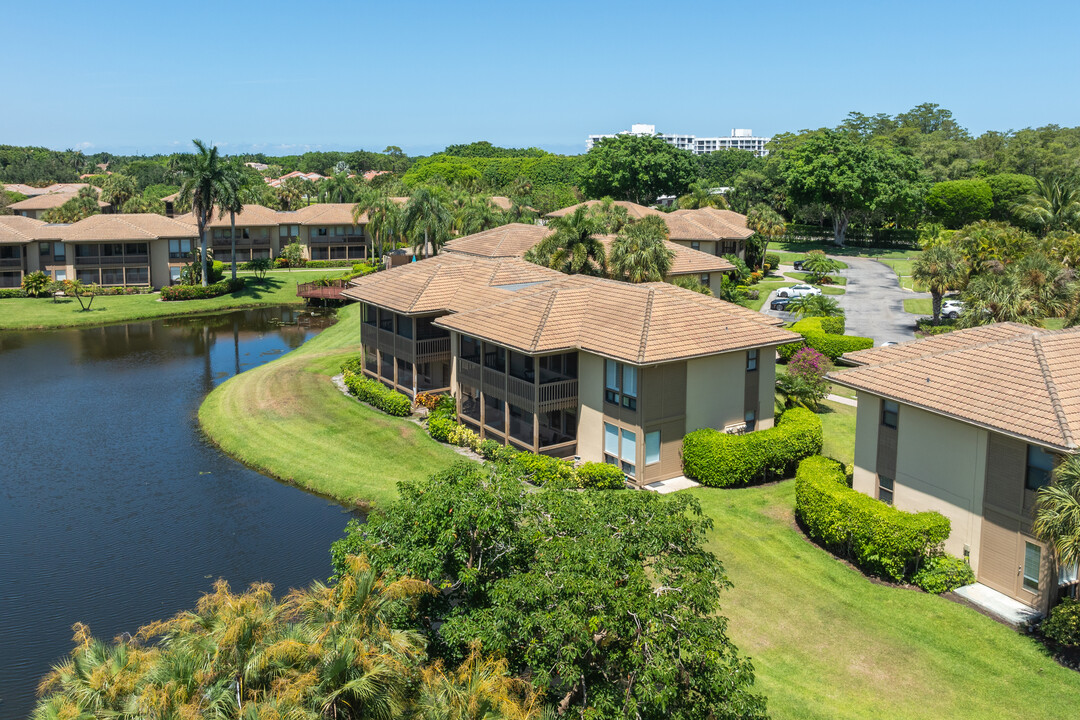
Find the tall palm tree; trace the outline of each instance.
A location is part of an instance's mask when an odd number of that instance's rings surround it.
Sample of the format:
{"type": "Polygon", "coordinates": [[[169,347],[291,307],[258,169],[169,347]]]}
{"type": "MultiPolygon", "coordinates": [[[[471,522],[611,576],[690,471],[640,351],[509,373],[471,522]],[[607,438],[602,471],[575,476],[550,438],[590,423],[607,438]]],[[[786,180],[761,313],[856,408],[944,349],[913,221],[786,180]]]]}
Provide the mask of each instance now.
{"type": "Polygon", "coordinates": [[[207,250],[208,239],[206,228],[214,209],[225,193],[224,187],[227,173],[226,164],[220,156],[216,146],[209,147],[200,140],[196,138],[193,142],[197,150],[196,154],[186,155],[182,158],[181,173],[181,188],[179,194],[179,201],[190,205],[195,216],[200,237],[202,270],[202,286],[208,285],[207,250]]]}
{"type": "Polygon", "coordinates": [[[1013,209],[1017,217],[1039,228],[1043,234],[1057,230],[1080,230],[1080,178],[1074,175],[1054,175],[1037,180],[1035,190],[1020,201],[1013,209]]]}
{"type": "Polygon", "coordinates": [[[681,209],[698,209],[706,207],[712,207],[720,209],[728,209],[730,206],[726,199],[722,194],[710,192],[709,188],[701,182],[696,182],[689,185],[687,194],[682,196],[678,200],[678,204],[681,209]]]}
{"type": "Polygon", "coordinates": [[[606,254],[603,244],[596,236],[606,231],[601,220],[584,206],[580,206],[570,215],[558,218],[551,223],[554,231],[526,253],[525,260],[569,274],[605,275],[607,266],[606,254]]]}
{"type": "Polygon", "coordinates": [[[838,317],[843,316],[844,312],[835,299],[822,295],[803,295],[791,300],[787,307],[788,312],[793,312],[797,317],[838,317]]]}
{"type": "Polygon", "coordinates": [[[218,205],[220,218],[227,212],[230,216],[231,240],[231,278],[235,281],[237,276],[236,251],[236,225],[235,220],[236,214],[243,211],[245,178],[242,165],[238,159],[234,160],[226,165],[226,170],[222,184],[222,194],[218,205]]]}
{"type": "Polygon", "coordinates": [[[505,217],[486,198],[478,196],[467,196],[453,212],[452,228],[455,236],[469,235],[505,224],[505,217]]]}
{"type": "Polygon", "coordinates": [[[404,231],[413,236],[414,244],[414,252],[422,248],[421,253],[422,257],[426,257],[428,247],[431,247],[432,255],[437,255],[438,249],[449,237],[452,221],[451,213],[439,196],[429,188],[422,186],[415,190],[403,208],[401,219],[404,231]]]}
{"type": "Polygon", "coordinates": [[[660,216],[649,216],[625,227],[612,244],[608,261],[610,274],[614,279],[625,280],[634,283],[662,281],[668,275],[674,256],[674,251],[667,247],[668,226],[660,216]]]}
{"type": "Polygon", "coordinates": [[[282,181],[277,191],[277,197],[282,210],[289,211],[298,209],[304,196],[306,181],[296,177],[289,177],[282,181]]]}
{"type": "Polygon", "coordinates": [[[1080,458],[1070,455],[1053,470],[1053,482],[1039,489],[1033,529],[1036,534],[1054,548],[1060,567],[1072,567],[1080,562],[1080,458]]]}
{"type": "Polygon", "coordinates": [[[966,284],[970,270],[962,254],[958,249],[950,245],[939,245],[928,248],[912,265],[912,276],[916,282],[928,288],[932,296],[933,325],[940,325],[941,304],[944,295],[947,291],[960,289],[966,284]]]}
{"type": "Polygon", "coordinates": [[[996,322],[1015,322],[1039,326],[1043,317],[1036,294],[1030,286],[1023,284],[1015,273],[999,272],[987,272],[970,280],[963,294],[965,306],[957,324],[962,327],[971,327],[996,322]]]}
{"type": "Polygon", "coordinates": [[[751,208],[747,214],[747,226],[762,238],[762,247],[760,257],[763,263],[768,251],[769,243],[773,240],[786,234],[786,223],[781,215],[766,204],[760,203],[751,208]]]}
{"type": "Polygon", "coordinates": [[[358,189],[356,182],[343,172],[334,175],[326,180],[319,183],[319,201],[325,203],[346,203],[354,201],[357,195],[358,189]]]}

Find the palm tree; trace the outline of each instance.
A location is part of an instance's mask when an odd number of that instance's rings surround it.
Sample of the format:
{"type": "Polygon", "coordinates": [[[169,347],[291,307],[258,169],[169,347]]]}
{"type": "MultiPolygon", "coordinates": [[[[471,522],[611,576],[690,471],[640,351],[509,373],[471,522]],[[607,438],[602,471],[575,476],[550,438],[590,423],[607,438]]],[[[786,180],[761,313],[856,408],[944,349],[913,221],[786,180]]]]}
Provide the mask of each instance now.
{"type": "Polygon", "coordinates": [[[1034,524],[1034,533],[1053,547],[1061,567],[1071,567],[1080,563],[1080,458],[1070,455],[1053,470],[1053,482],[1039,489],[1034,524]]]}
{"type": "Polygon", "coordinates": [[[277,197],[282,210],[289,211],[298,209],[305,192],[305,181],[295,177],[289,177],[282,181],[277,191],[277,197]]]}
{"type": "Polygon", "coordinates": [[[767,254],[769,243],[776,238],[786,234],[786,223],[781,215],[764,203],[759,203],[751,208],[747,214],[747,226],[763,239],[760,255],[762,262],[767,254]]]}
{"type": "Polygon", "coordinates": [[[219,212],[219,217],[223,217],[224,213],[228,212],[230,219],[231,235],[231,277],[235,282],[237,269],[236,260],[236,229],[235,220],[236,214],[243,211],[244,198],[242,197],[245,180],[242,166],[238,159],[226,164],[226,171],[222,184],[222,194],[218,204],[219,212]]]}
{"type": "Polygon", "coordinates": [[[617,205],[611,197],[605,197],[598,203],[588,207],[589,214],[593,216],[599,224],[600,232],[607,234],[618,234],[630,221],[629,213],[624,207],[617,205]]]}
{"type": "Polygon", "coordinates": [[[501,718],[507,720],[529,720],[542,714],[542,693],[531,689],[525,682],[508,676],[506,659],[496,660],[481,656],[479,641],[471,645],[469,654],[456,670],[447,671],[440,662],[423,670],[414,712],[417,720],[479,720],[487,718],[501,718]]]}
{"type": "Polygon", "coordinates": [[[570,274],[604,275],[606,270],[606,256],[603,244],[596,236],[604,231],[601,221],[584,206],[580,206],[570,215],[558,218],[551,223],[554,231],[526,253],[525,260],[570,274]]]}
{"type": "Polygon", "coordinates": [[[438,195],[429,188],[422,186],[415,190],[404,207],[401,218],[404,231],[413,236],[414,242],[414,252],[422,248],[421,256],[426,257],[427,249],[431,247],[432,255],[437,255],[438,249],[449,236],[452,220],[451,214],[438,195]]]}
{"type": "Polygon", "coordinates": [[[1041,252],[1031,252],[1007,267],[1008,271],[1016,276],[1019,282],[1032,290],[1043,317],[1060,317],[1065,315],[1073,304],[1078,288],[1075,271],[1062,265],[1041,252]]]}
{"type": "Polygon", "coordinates": [[[452,225],[453,231],[456,236],[470,235],[505,224],[505,217],[485,198],[477,196],[467,196],[454,211],[452,225]]]}
{"type": "Polygon", "coordinates": [[[709,188],[701,182],[690,183],[688,189],[688,193],[678,199],[679,208],[684,209],[698,209],[706,207],[712,207],[720,209],[728,209],[730,206],[726,199],[722,194],[710,192],[709,188]]]}
{"type": "Polygon", "coordinates": [[[1075,176],[1055,175],[1037,180],[1035,190],[1014,206],[1013,210],[1017,217],[1039,228],[1043,234],[1057,230],[1080,230],[1080,180],[1075,176]]]}
{"type": "Polygon", "coordinates": [[[958,249],[950,245],[936,245],[924,251],[912,265],[912,276],[915,282],[927,287],[932,296],[933,324],[939,326],[942,300],[945,292],[960,289],[967,283],[969,267],[958,249]]]}
{"type": "Polygon", "coordinates": [[[810,282],[818,284],[830,274],[839,270],[839,264],[820,250],[809,251],[801,267],[810,274],[810,282]]]}
{"type": "Polygon", "coordinates": [[[118,209],[122,209],[123,205],[137,195],[136,183],[131,177],[117,173],[106,177],[102,184],[100,199],[118,209]]]}
{"type": "Polygon", "coordinates": [[[668,226],[660,216],[649,216],[625,227],[612,244],[609,259],[609,270],[613,279],[624,280],[634,283],[662,281],[668,275],[674,256],[674,251],[667,247],[668,226]]]}
{"type": "Polygon", "coordinates": [[[341,171],[319,184],[319,201],[325,203],[346,203],[354,201],[357,195],[358,188],[356,182],[341,171]]]}
{"type": "Polygon", "coordinates": [[[792,299],[787,306],[787,310],[794,313],[798,317],[838,317],[843,316],[844,312],[835,299],[822,295],[803,295],[792,299]]]}
{"type": "Polygon", "coordinates": [[[202,286],[208,285],[207,250],[208,241],[206,227],[215,207],[225,194],[224,187],[228,171],[225,163],[220,157],[216,146],[209,148],[199,139],[192,140],[198,153],[183,156],[181,168],[181,188],[179,194],[179,201],[189,204],[196,218],[201,246],[202,286]]]}
{"type": "Polygon", "coordinates": [[[1022,284],[1015,273],[999,272],[988,272],[972,279],[968,284],[963,296],[965,307],[958,321],[959,327],[971,327],[996,322],[1014,322],[1039,326],[1043,316],[1040,309],[1037,296],[1030,286],[1022,284]]]}

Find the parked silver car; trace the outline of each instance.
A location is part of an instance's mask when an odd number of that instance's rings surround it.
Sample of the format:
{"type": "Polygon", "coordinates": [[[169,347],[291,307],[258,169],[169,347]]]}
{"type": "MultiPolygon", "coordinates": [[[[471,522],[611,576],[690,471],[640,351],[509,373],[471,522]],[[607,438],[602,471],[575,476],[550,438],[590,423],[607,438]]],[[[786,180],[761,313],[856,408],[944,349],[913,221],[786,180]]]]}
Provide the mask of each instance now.
{"type": "Polygon", "coordinates": [[[783,298],[793,298],[817,295],[821,295],[821,289],[808,284],[797,284],[790,287],[780,288],[777,292],[777,296],[783,298]]]}
{"type": "Polygon", "coordinates": [[[946,300],[942,302],[941,312],[941,316],[950,319],[956,319],[964,312],[964,302],[957,300],[946,300]]]}

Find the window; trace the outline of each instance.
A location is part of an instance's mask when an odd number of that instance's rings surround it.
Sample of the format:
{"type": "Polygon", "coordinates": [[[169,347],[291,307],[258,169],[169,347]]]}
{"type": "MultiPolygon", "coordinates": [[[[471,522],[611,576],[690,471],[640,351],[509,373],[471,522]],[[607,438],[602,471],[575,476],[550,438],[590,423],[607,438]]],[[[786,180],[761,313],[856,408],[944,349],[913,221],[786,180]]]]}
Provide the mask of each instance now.
{"type": "Polygon", "coordinates": [[[363,304],[363,323],[369,325],[373,326],[377,324],[377,309],[373,306],[369,304],[363,304]]]}
{"type": "Polygon", "coordinates": [[[364,369],[374,374],[378,374],[378,360],[375,348],[366,345],[363,347],[364,363],[364,369]]]}
{"type": "Polygon", "coordinates": [[[169,241],[169,259],[185,259],[191,257],[192,250],[191,245],[191,240],[187,239],[175,239],[169,241]]]}
{"type": "Polygon", "coordinates": [[[604,462],[621,468],[624,473],[631,476],[635,475],[636,451],[636,434],[630,430],[621,429],[614,425],[605,422],[604,427],[604,462]]]}
{"type": "Polygon", "coordinates": [[[1040,447],[1033,445],[1027,445],[1027,461],[1025,485],[1026,489],[1034,491],[1049,484],[1054,465],[1054,456],[1040,447]]]}
{"type": "Polygon", "coordinates": [[[645,438],[645,459],[646,465],[651,465],[660,462],[660,450],[661,444],[659,431],[647,432],[645,438]]]}
{"type": "Polygon", "coordinates": [[[878,475],[878,499],[887,504],[892,505],[893,503],[894,487],[894,479],[878,475]]]}
{"type": "Polygon", "coordinates": [[[753,349],[748,351],[747,350],[746,361],[746,368],[747,372],[757,371],[758,362],[758,349],[753,349]]]}
{"type": "Polygon", "coordinates": [[[605,360],[605,399],[608,403],[620,405],[632,411],[636,411],[638,393],[637,388],[637,367],[610,360],[605,360]]]}
{"type": "Polygon", "coordinates": [[[55,271],[55,281],[66,281],[67,277],[66,276],[66,269],[59,269],[55,271]]]}
{"type": "Polygon", "coordinates": [[[604,425],[604,444],[605,462],[618,465],[619,449],[619,432],[617,427],[606,422],[604,425]]]}
{"type": "Polygon", "coordinates": [[[703,286],[707,288],[711,287],[711,275],[708,273],[704,273],[700,275],[700,282],[703,286]]]}
{"type": "Polygon", "coordinates": [[[747,430],[751,431],[755,429],[756,421],[756,414],[755,410],[751,409],[744,412],[744,420],[747,430]]]}
{"type": "Polygon", "coordinates": [[[299,225],[281,225],[279,228],[279,238],[293,238],[299,236],[299,225]]]}
{"type": "Polygon", "coordinates": [[[636,434],[627,430],[622,430],[621,456],[622,460],[622,470],[627,474],[631,476],[635,474],[636,453],[636,434]]]}
{"type": "Polygon", "coordinates": [[[324,227],[318,227],[315,228],[317,237],[327,237],[329,233],[328,232],[328,228],[324,227]]]}
{"type": "Polygon", "coordinates": [[[125,270],[125,283],[128,285],[144,285],[149,284],[149,268],[145,267],[130,267],[125,270]]]}
{"type": "Polygon", "coordinates": [[[143,243],[126,243],[124,249],[124,255],[148,255],[147,244],[143,243]]]}
{"type": "Polygon", "coordinates": [[[170,267],[170,283],[174,284],[180,281],[181,274],[182,268],[178,267],[170,267]]]}
{"type": "Polygon", "coordinates": [[[412,319],[413,318],[399,315],[397,316],[397,335],[406,339],[412,339],[413,335],[413,330],[412,319]]]}
{"type": "Polygon", "coordinates": [[[51,254],[52,244],[47,242],[39,243],[39,254],[42,256],[47,256],[51,254]]]}
{"type": "Polygon", "coordinates": [[[479,364],[480,360],[480,341],[475,338],[470,336],[462,335],[460,338],[460,355],[462,359],[470,361],[479,364]]]}
{"type": "Polygon", "coordinates": [[[485,343],[484,352],[484,367],[504,374],[506,370],[506,352],[504,348],[485,343]]]}
{"type": "Polygon", "coordinates": [[[379,315],[379,325],[380,329],[390,332],[394,332],[394,314],[390,311],[383,309],[379,309],[378,313],[379,315]]]}
{"type": "Polygon", "coordinates": [[[894,429],[898,427],[898,420],[899,406],[896,402],[884,399],[882,407],[882,417],[881,421],[882,425],[894,429]]]}
{"type": "Polygon", "coordinates": [[[54,242],[53,245],[53,254],[54,260],[59,261],[64,261],[66,257],[66,249],[64,245],[60,242],[54,242]]]}
{"type": "Polygon", "coordinates": [[[1023,587],[1027,590],[1034,592],[1038,592],[1039,588],[1039,580],[1041,560],[1041,548],[1037,545],[1026,541],[1023,571],[1023,587]]]}
{"type": "Polygon", "coordinates": [[[696,241],[692,241],[691,244],[691,249],[698,251],[700,251],[700,242],[696,241]]]}

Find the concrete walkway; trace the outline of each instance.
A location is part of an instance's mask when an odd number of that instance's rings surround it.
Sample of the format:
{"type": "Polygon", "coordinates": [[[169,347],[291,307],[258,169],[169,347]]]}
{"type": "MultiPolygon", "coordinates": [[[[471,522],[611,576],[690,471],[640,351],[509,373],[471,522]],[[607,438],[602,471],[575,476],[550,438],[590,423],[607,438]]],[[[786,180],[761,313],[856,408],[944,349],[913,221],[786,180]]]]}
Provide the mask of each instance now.
{"type": "Polygon", "coordinates": [[[857,407],[857,400],[834,394],[828,394],[825,399],[840,404],[853,407],[857,407]]]}
{"type": "Polygon", "coordinates": [[[667,494],[696,487],[701,487],[700,483],[698,483],[683,476],[660,481],[644,486],[644,489],[662,494],[667,494]]]}
{"type": "Polygon", "coordinates": [[[1018,627],[1041,617],[1041,613],[993,589],[979,583],[975,583],[970,585],[957,588],[954,592],[964,599],[995,617],[1011,625],[1018,627]]]}

